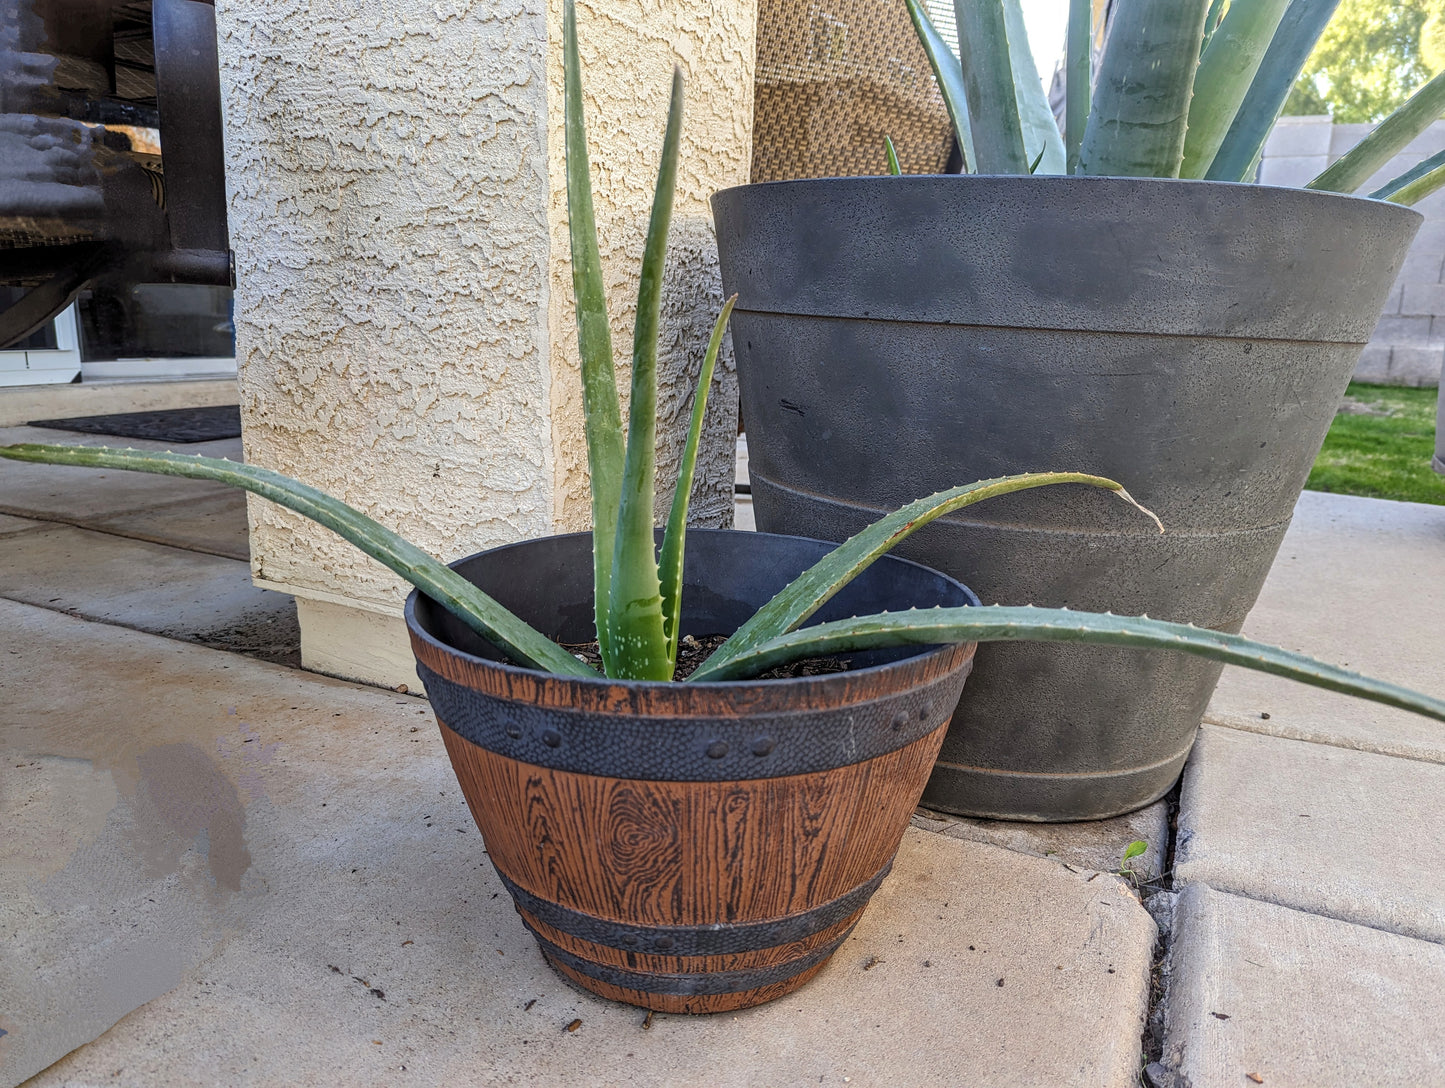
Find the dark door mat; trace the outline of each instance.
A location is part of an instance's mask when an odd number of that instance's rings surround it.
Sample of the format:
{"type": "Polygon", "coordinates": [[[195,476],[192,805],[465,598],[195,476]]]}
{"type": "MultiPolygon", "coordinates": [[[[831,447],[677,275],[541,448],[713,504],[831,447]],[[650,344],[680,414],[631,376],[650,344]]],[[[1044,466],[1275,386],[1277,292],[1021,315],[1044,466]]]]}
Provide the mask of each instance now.
{"type": "Polygon", "coordinates": [[[180,443],[200,442],[239,437],[241,433],[239,404],[209,407],[189,408],[30,421],[29,426],[121,437],[180,443]]]}

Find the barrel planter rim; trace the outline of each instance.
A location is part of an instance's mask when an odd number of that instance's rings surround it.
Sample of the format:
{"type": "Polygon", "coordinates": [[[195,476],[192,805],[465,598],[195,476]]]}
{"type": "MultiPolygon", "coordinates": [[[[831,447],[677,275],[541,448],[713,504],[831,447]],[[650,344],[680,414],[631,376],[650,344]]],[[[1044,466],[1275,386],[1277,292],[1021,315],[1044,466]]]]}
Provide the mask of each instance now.
{"type": "MultiPolygon", "coordinates": [[[[952,646],[920,647],[899,660],[810,677],[685,682],[643,681],[581,676],[566,676],[479,656],[449,644],[425,628],[416,614],[422,592],[413,588],[404,604],[404,615],[413,638],[439,652],[507,674],[539,676],[545,687],[556,690],[551,705],[564,705],[563,693],[616,690],[678,698],[678,710],[685,708],[693,693],[700,693],[698,700],[715,698],[740,685],[802,685],[801,690],[826,688],[836,675],[866,676],[909,667],[916,669],[926,661],[947,656],[952,646]]],[[[454,570],[482,556],[498,556],[513,550],[524,550],[539,541],[590,538],[591,532],[577,532],[519,541],[476,552],[447,564],[454,570]]],[[[979,607],[982,603],[967,585],[926,565],[894,555],[884,555],[877,562],[899,563],[943,577],[963,590],[970,606],[979,607]]],[[[782,537],[835,547],[837,543],[796,535],[733,530],[688,529],[689,539],[705,533],[744,534],[751,537],[782,537]]]]}
{"type": "MultiPolygon", "coordinates": [[[[732,1011],[783,996],[812,978],[845,941],[890,868],[972,662],[975,643],[903,648],[899,659],[821,676],[698,684],[564,677],[487,658],[450,644],[442,611],[414,590],[404,610],[417,662],[452,765],[487,847],[487,855],[546,959],[567,981],[605,997],[671,1013],[732,1011]],[[634,870],[634,826],[679,839],[681,852],[634,870]],[[655,797],[685,801],[666,816],[628,825],[630,808],[655,797]],[[833,849],[798,851],[815,833],[835,839],[833,849]],[[755,837],[747,851],[723,844],[730,834],[755,837]],[[740,802],[748,815],[740,831],[728,829],[740,802]],[[793,880],[776,880],[778,864],[792,865],[793,880]],[[806,822],[791,806],[809,797],[806,822]],[[549,827],[544,845],[532,820],[549,827]],[[692,888],[664,897],[651,889],[692,888]]],[[[977,604],[977,597],[957,581],[910,561],[884,556],[871,569],[880,586],[897,586],[898,608],[934,602],[977,604]],[[890,569],[908,574],[889,582],[890,569]]],[[[826,552],[833,544],[772,534],[698,531],[710,558],[716,545],[742,570],[755,571],[783,542],[826,552]]],[[[525,541],[481,552],[451,564],[463,574],[476,559],[527,561],[527,548],[550,542],[565,556],[591,557],[590,532],[525,541]]],[[[575,597],[577,584],[558,586],[540,571],[535,580],[558,599],[575,597]]],[[[762,592],[786,573],[769,568],[758,580],[762,592]]],[[[700,603],[693,617],[709,617],[711,605],[700,603]]],[[[501,566],[491,576],[515,574],[501,566]]]]}
{"type": "MultiPolygon", "coordinates": [[[[1158,544],[1108,497],[1066,488],[1006,497],[922,528],[899,551],[972,584],[987,601],[1146,614],[1236,631],[1258,594],[1320,440],[1357,359],[1422,218],[1417,210],[1361,196],[1246,183],[1162,178],[983,175],[907,175],[783,180],[731,187],[711,197],[725,294],[738,294],[732,326],[759,528],[841,540],[912,487],[925,491],[1044,467],[1115,477],[1177,531],[1158,544]]],[[[1052,821],[1110,818],[1157,800],[1176,780],[1220,667],[1200,660],[1176,668],[1162,652],[1018,643],[985,646],[923,804],[971,817],[1052,821]]]]}

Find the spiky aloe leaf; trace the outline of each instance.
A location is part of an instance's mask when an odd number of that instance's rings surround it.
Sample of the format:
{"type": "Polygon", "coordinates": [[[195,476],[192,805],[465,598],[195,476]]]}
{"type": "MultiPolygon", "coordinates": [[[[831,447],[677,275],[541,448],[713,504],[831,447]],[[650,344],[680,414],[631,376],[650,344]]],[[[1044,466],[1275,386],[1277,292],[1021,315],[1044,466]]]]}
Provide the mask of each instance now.
{"type": "Polygon", "coordinates": [[[584,424],[591,483],[596,630],[603,664],[610,673],[614,653],[606,620],[624,461],[623,435],[609,324],[591,190],[582,97],[574,2],[567,0],[564,5],[564,120],[570,245],[584,404],[584,424]]]}
{"type": "Polygon", "coordinates": [[[1067,30],[1065,76],[1066,80],[1065,101],[1066,173],[1075,174],[1079,166],[1080,149],[1089,114],[1092,91],[1092,53],[1093,39],[1092,16],[1093,0],[1070,0],[1067,30]]]}
{"type": "Polygon", "coordinates": [[[1289,0],[1231,0],[1228,10],[1200,59],[1189,109],[1184,153],[1178,176],[1185,178],[1204,178],[1235,118],[1275,34],[1289,0]]]}
{"type": "Polygon", "coordinates": [[[1080,483],[1112,491],[1153,518],[1153,514],[1138,504],[1119,483],[1107,478],[1079,473],[1030,473],[976,482],[923,498],[878,520],[843,543],[781,590],[712,654],[689,678],[695,681],[716,679],[724,675],[731,664],[763,643],[796,629],[858,574],[907,537],[939,517],[987,499],[1014,492],[1061,483],[1080,483]]]}
{"type": "Polygon", "coordinates": [[[890,137],[884,136],[886,162],[889,176],[901,176],[902,172],[895,148],[890,137]]]}
{"type": "Polygon", "coordinates": [[[1200,51],[1201,56],[1221,23],[1225,9],[1225,0],[1211,0],[1206,14],[1204,32],[1201,40],[1200,51]]]}
{"type": "Polygon", "coordinates": [[[713,373],[729,318],[737,299],[736,293],[725,302],[713,329],[696,388],[691,419],[658,563],[663,605],[668,660],[675,667],[679,635],[683,566],[688,507],[695,471],[696,459],[713,373]]]}
{"type": "Polygon", "coordinates": [[[1265,140],[1273,127],[1305,63],[1339,4],[1339,0],[1293,0],[1286,10],[1231,125],[1205,175],[1209,180],[1252,181],[1265,140]]]}
{"type": "Polygon", "coordinates": [[[1096,78],[1089,118],[1080,150],[1078,173],[1094,176],[1178,177],[1189,113],[1189,104],[1202,37],[1207,0],[1123,0],[1116,9],[1096,78]]]}
{"type": "Polygon", "coordinates": [[[802,629],[761,644],[709,679],[739,679],[753,676],[776,665],[806,657],[901,645],[933,645],[970,641],[1059,641],[1181,651],[1341,692],[1445,721],[1445,701],[1244,637],[1178,623],[1058,609],[994,606],[915,610],[842,620],[802,629]]]}
{"type": "Polygon", "coordinates": [[[1048,101],[1030,48],[1020,0],[1003,0],[1003,4],[1016,102],[1022,131],[1025,154],[1031,164],[1028,173],[1042,175],[1060,175],[1065,173],[1067,162],[1063,137],[1048,101]]]}
{"type": "Polygon", "coordinates": [[[1424,85],[1408,100],[1391,114],[1353,148],[1309,183],[1307,188],[1344,193],[1353,193],[1366,183],[1370,177],[1445,112],[1445,73],[1441,73],[1424,85]]]}
{"type": "Polygon", "coordinates": [[[1429,157],[1412,169],[1368,195],[1372,197],[1406,205],[1412,205],[1445,185],[1445,150],[1429,157]]]}
{"type": "Polygon", "coordinates": [[[596,676],[592,669],[555,644],[441,562],[347,504],[315,488],[269,469],[221,459],[154,451],[43,444],[22,444],[0,447],[0,457],[27,462],[125,470],[209,480],[244,489],[290,509],[324,526],[383,564],[452,613],[518,663],[563,675],[596,676]]]}
{"type": "Polygon", "coordinates": [[[904,0],[906,6],[934,73],[937,84],[952,122],[959,145],[964,173],[975,170],[976,159],[967,102],[967,93],[959,60],[947,43],[937,31],[921,0],[904,0]]]}
{"type": "Polygon", "coordinates": [[[959,42],[959,55],[966,91],[976,159],[974,168],[981,174],[1026,174],[1028,165],[1015,87],[1004,0],[954,0],[959,42]]]}
{"type": "Polygon", "coordinates": [[[654,533],[657,338],[668,232],[675,193],[683,107],[683,85],[681,72],[675,69],[665,139],[641,267],[634,338],[628,441],[613,557],[607,617],[613,660],[606,665],[609,677],[639,680],[672,680],[673,664],[668,655],[654,533]]]}

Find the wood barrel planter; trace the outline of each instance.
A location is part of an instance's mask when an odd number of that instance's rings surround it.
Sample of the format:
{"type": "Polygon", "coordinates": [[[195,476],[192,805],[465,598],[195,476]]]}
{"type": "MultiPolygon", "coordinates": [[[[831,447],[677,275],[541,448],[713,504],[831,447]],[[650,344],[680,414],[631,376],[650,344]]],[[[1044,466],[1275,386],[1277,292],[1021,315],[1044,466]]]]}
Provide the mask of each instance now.
{"type": "MultiPolygon", "coordinates": [[[[417,662],[450,758],[492,862],[547,960],[570,981],[603,996],[664,1012],[719,1012],[752,1006],[787,994],[815,975],[850,933],[889,868],[932,766],[972,662],[974,644],[854,653],[849,671],[811,677],[718,683],[672,684],[563,677],[505,664],[493,648],[432,602],[413,592],[405,611],[417,662]]],[[[754,533],[694,531],[688,539],[682,632],[699,636],[730,632],[832,546],[816,541],[754,533]]],[[[488,551],[453,564],[458,571],[558,642],[581,643],[593,638],[590,534],[536,540],[488,551]]],[[[885,557],[840,592],[811,622],[910,606],[977,604],[970,590],[947,577],[907,561],[885,557]]]]}

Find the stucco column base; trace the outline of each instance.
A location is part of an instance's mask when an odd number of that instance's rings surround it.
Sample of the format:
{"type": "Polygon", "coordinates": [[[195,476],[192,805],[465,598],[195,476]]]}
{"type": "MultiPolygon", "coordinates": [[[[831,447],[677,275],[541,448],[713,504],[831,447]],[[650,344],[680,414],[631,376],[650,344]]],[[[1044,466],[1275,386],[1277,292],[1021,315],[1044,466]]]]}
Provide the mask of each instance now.
{"type": "Polygon", "coordinates": [[[423,690],[415,668],[405,624],[401,616],[335,602],[298,596],[295,600],[300,627],[302,668],[322,674],[394,688],[405,686],[409,692],[418,693],[423,690]]]}

